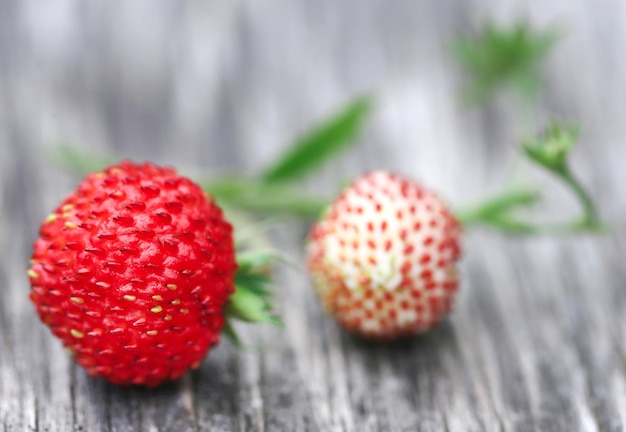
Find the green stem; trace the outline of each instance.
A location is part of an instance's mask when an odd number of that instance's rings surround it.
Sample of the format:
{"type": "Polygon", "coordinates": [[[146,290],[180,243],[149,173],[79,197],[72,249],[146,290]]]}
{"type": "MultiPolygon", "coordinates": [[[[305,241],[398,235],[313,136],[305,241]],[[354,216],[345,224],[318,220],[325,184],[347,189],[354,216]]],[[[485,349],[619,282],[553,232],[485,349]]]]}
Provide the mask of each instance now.
{"type": "Polygon", "coordinates": [[[554,171],[571,189],[574,193],[579,201],[583,209],[583,215],[579,222],[572,225],[578,225],[580,229],[589,228],[597,228],[600,224],[598,214],[594,202],[589,194],[572,174],[566,164],[562,168],[554,171]]]}
{"type": "Polygon", "coordinates": [[[504,216],[502,217],[493,219],[487,222],[491,226],[505,232],[515,234],[538,235],[562,235],[575,233],[590,232],[603,233],[607,232],[607,227],[601,224],[588,225],[578,220],[562,223],[546,223],[532,224],[520,221],[504,216]]]}
{"type": "Polygon", "coordinates": [[[215,197],[217,201],[243,210],[260,213],[279,213],[307,217],[318,217],[330,200],[326,198],[305,196],[296,188],[283,185],[269,185],[263,184],[256,180],[224,178],[211,181],[205,181],[201,183],[205,191],[215,197]]]}
{"type": "Polygon", "coordinates": [[[524,153],[534,163],[558,177],[567,185],[578,200],[583,210],[583,215],[573,220],[555,224],[535,224],[517,220],[510,215],[511,211],[516,207],[527,205],[539,199],[535,191],[521,190],[509,190],[466,212],[461,212],[458,216],[459,221],[466,227],[475,224],[487,225],[505,232],[532,234],[539,233],[557,233],[606,232],[606,227],[600,221],[595,206],[591,197],[571,172],[569,168],[567,158],[578,137],[578,129],[574,127],[563,127],[553,122],[539,138],[527,140],[523,146],[524,153]]]}

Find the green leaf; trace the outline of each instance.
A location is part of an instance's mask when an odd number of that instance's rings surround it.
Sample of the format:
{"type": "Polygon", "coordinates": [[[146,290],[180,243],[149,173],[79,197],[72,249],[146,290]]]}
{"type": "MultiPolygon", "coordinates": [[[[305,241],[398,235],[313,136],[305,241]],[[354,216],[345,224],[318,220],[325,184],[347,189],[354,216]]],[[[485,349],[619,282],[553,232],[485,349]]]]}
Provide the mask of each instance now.
{"type": "Polygon", "coordinates": [[[55,146],[51,150],[51,156],[54,162],[60,166],[73,172],[86,175],[92,172],[100,171],[105,168],[118,162],[116,158],[110,156],[93,154],[89,152],[81,150],[66,144],[60,144],[55,146]]]}
{"type": "Polygon", "coordinates": [[[371,106],[370,98],[360,98],[353,102],[333,117],[302,136],[268,169],[261,175],[261,179],[267,183],[290,181],[301,177],[308,173],[354,142],[356,137],[362,126],[371,106]]]}
{"type": "Polygon", "coordinates": [[[464,96],[469,103],[480,104],[491,98],[499,89],[509,86],[523,98],[532,99],[537,95],[541,87],[540,70],[540,65],[560,36],[560,32],[553,28],[542,31],[535,31],[530,28],[527,23],[518,23],[510,28],[502,28],[487,22],[477,35],[460,37],[453,45],[453,51],[459,63],[468,75],[468,82],[464,90],[464,96]]]}

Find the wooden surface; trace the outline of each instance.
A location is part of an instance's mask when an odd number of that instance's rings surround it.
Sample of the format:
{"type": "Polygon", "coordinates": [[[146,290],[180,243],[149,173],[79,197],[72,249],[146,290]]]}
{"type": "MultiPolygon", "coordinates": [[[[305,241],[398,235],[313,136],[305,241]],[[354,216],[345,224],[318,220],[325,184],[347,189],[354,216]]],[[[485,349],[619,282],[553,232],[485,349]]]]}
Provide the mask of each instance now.
{"type": "MultiPolygon", "coordinates": [[[[626,218],[626,154],[623,141],[626,134],[626,3],[619,0],[489,1],[330,0],[130,1],[125,2],[0,0],[0,430],[15,431],[622,431],[626,426],[626,218]],[[241,352],[224,341],[195,372],[179,382],[154,391],[120,388],[87,377],[39,321],[28,299],[27,260],[40,221],[80,179],[51,166],[44,152],[52,144],[65,140],[87,149],[213,172],[231,170],[250,172],[261,169],[293,136],[360,93],[371,92],[377,97],[376,109],[359,146],[305,184],[307,190],[331,194],[339,183],[367,169],[381,167],[406,173],[435,188],[451,202],[463,203],[498,189],[515,160],[514,144],[522,131],[509,100],[501,99],[483,109],[464,109],[457,98],[462,77],[448,50],[454,36],[477,28],[486,17],[505,23],[524,16],[539,27],[556,22],[566,34],[545,65],[547,87],[535,114],[536,126],[551,116],[583,123],[583,135],[573,163],[599,199],[603,216],[614,223],[614,234],[604,237],[521,239],[480,231],[465,236],[461,292],[453,316],[429,334],[402,343],[369,345],[349,337],[322,314],[305,273],[282,268],[276,284],[286,328],[244,328],[244,339],[263,348],[241,352]]],[[[542,185],[554,204],[539,207],[552,218],[576,209],[574,201],[549,179],[523,167],[522,173],[542,185]]],[[[291,221],[276,232],[276,245],[300,261],[307,225],[291,221]]]]}

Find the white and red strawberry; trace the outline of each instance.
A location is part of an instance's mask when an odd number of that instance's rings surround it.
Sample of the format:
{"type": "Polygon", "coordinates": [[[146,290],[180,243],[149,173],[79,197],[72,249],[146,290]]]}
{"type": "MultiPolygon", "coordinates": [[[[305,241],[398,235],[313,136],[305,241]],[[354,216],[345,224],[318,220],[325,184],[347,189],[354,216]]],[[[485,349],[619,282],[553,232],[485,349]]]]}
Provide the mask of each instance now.
{"type": "Polygon", "coordinates": [[[348,331],[367,338],[388,339],[419,333],[429,329],[443,318],[451,309],[458,286],[456,263],[460,255],[459,238],[461,231],[459,224],[443,202],[433,193],[411,180],[383,171],[376,171],[360,177],[333,202],[311,231],[307,247],[308,265],[317,291],[327,310],[348,331]]]}

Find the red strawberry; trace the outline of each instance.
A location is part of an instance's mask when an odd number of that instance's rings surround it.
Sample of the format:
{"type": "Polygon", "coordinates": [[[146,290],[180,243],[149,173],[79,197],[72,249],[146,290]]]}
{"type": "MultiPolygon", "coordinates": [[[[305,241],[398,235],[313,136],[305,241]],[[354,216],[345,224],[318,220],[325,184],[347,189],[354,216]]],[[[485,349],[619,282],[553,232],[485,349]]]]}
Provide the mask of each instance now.
{"type": "Polygon", "coordinates": [[[312,230],[307,247],[308,263],[316,289],[326,308],[345,329],[360,336],[376,339],[390,339],[422,332],[429,329],[450,311],[458,285],[456,262],[460,255],[459,240],[460,226],[439,198],[418,184],[396,175],[381,171],[368,174],[358,179],[335,200],[312,230]]]}
{"type": "Polygon", "coordinates": [[[217,343],[225,321],[222,309],[234,290],[233,279],[237,268],[231,225],[223,218],[221,209],[196,184],[169,168],[162,168],[148,163],[141,165],[125,162],[87,177],[42,224],[28,272],[32,287],[31,298],[41,319],[75,356],[76,361],[94,376],[102,376],[114,383],[153,386],[181,377],[186,370],[198,366],[210,348],[217,343]]]}

